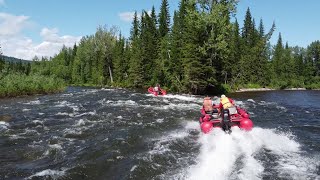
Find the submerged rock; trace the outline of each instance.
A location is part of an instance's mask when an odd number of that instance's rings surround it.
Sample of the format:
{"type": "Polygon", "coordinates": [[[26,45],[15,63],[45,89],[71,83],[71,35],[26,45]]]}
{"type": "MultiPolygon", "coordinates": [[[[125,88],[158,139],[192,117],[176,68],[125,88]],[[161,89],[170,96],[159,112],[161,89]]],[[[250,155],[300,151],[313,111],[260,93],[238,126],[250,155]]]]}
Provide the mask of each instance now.
{"type": "Polygon", "coordinates": [[[11,121],[12,117],[11,115],[0,115],[0,121],[8,122],[11,121]]]}

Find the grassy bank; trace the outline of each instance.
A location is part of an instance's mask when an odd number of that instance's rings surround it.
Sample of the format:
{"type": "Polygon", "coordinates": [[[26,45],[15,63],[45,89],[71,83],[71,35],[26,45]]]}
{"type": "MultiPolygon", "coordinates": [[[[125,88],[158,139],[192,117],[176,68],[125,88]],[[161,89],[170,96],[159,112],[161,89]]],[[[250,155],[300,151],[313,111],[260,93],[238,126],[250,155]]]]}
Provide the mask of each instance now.
{"type": "Polygon", "coordinates": [[[226,93],[239,92],[257,91],[261,91],[280,90],[319,90],[320,88],[320,83],[314,83],[310,84],[306,84],[308,85],[302,84],[294,86],[272,86],[264,87],[257,84],[247,84],[239,85],[232,87],[229,86],[224,84],[223,86],[226,93]]]}
{"type": "Polygon", "coordinates": [[[12,97],[24,95],[43,94],[53,93],[62,91],[64,90],[66,85],[63,80],[56,78],[47,76],[37,75],[30,75],[28,76],[20,74],[8,74],[10,75],[2,76],[0,74],[0,97],[12,97]]]}

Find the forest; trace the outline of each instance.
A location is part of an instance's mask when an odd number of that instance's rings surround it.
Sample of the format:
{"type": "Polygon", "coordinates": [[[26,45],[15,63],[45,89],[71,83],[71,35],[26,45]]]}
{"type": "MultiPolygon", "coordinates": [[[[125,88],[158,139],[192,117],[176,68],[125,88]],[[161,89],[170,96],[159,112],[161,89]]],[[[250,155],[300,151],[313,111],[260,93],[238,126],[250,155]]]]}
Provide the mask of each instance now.
{"type": "MultiPolygon", "coordinates": [[[[143,10],[134,14],[129,38],[124,37],[115,26],[98,26],[95,34],[84,36],[79,43],[71,47],[64,47],[53,57],[34,57],[31,63],[16,63],[0,60],[0,97],[2,89],[9,92],[3,80],[7,76],[14,74],[22,77],[27,76],[49,78],[55,88],[62,90],[61,85],[72,85],[108,87],[143,88],[154,85],[158,83],[169,92],[197,94],[210,94],[233,91],[242,88],[255,88],[266,87],[278,89],[295,88],[320,89],[320,41],[316,40],[306,47],[290,46],[278,33],[278,42],[274,45],[270,44],[270,39],[276,27],[275,23],[271,24],[271,29],[265,29],[263,19],[256,20],[252,16],[249,8],[247,9],[242,28],[236,18],[237,0],[180,0],[179,7],[173,14],[169,13],[169,5],[167,0],[163,0],[158,14],[153,6],[150,12],[143,10]]],[[[7,96],[5,92],[2,96],[7,96]]]]}

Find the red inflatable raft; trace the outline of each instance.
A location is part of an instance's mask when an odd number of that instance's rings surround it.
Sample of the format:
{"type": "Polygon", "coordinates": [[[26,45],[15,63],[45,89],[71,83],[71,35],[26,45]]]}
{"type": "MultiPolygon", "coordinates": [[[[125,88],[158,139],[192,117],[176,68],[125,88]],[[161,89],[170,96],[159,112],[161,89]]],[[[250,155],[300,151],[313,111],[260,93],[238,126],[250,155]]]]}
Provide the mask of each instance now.
{"type": "MultiPolygon", "coordinates": [[[[201,110],[200,125],[202,132],[207,133],[208,133],[215,128],[221,128],[225,131],[230,133],[231,131],[231,127],[237,126],[241,129],[248,131],[250,131],[253,127],[253,123],[250,119],[250,117],[248,113],[243,109],[239,107],[236,107],[237,111],[237,114],[228,115],[227,113],[218,113],[218,111],[214,112],[215,113],[206,113],[203,108],[201,110]]],[[[217,106],[216,109],[217,110],[217,106]]]]}
{"type": "Polygon", "coordinates": [[[155,92],[153,87],[149,87],[148,90],[148,92],[155,95],[155,96],[162,95],[166,95],[167,94],[166,90],[159,88],[159,95],[156,91],[155,92]]]}

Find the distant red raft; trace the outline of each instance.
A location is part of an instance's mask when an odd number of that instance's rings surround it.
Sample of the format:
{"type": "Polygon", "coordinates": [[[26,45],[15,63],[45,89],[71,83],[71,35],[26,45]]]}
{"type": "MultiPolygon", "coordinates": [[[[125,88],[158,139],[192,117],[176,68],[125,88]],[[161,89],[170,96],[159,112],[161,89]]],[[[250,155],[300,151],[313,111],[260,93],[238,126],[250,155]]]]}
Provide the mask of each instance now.
{"type": "Polygon", "coordinates": [[[201,110],[200,125],[202,132],[207,133],[208,133],[215,128],[220,128],[229,133],[231,132],[231,127],[237,126],[241,129],[248,131],[250,131],[253,127],[253,123],[250,118],[249,114],[243,109],[239,107],[236,107],[237,111],[237,114],[234,114],[230,115],[226,112],[220,113],[219,114],[217,110],[215,113],[206,113],[203,108],[201,110]]]}
{"type": "Polygon", "coordinates": [[[166,95],[167,94],[166,90],[159,88],[159,95],[156,91],[155,92],[153,87],[149,87],[148,90],[148,92],[155,95],[155,96],[162,95],[166,95]]]}

